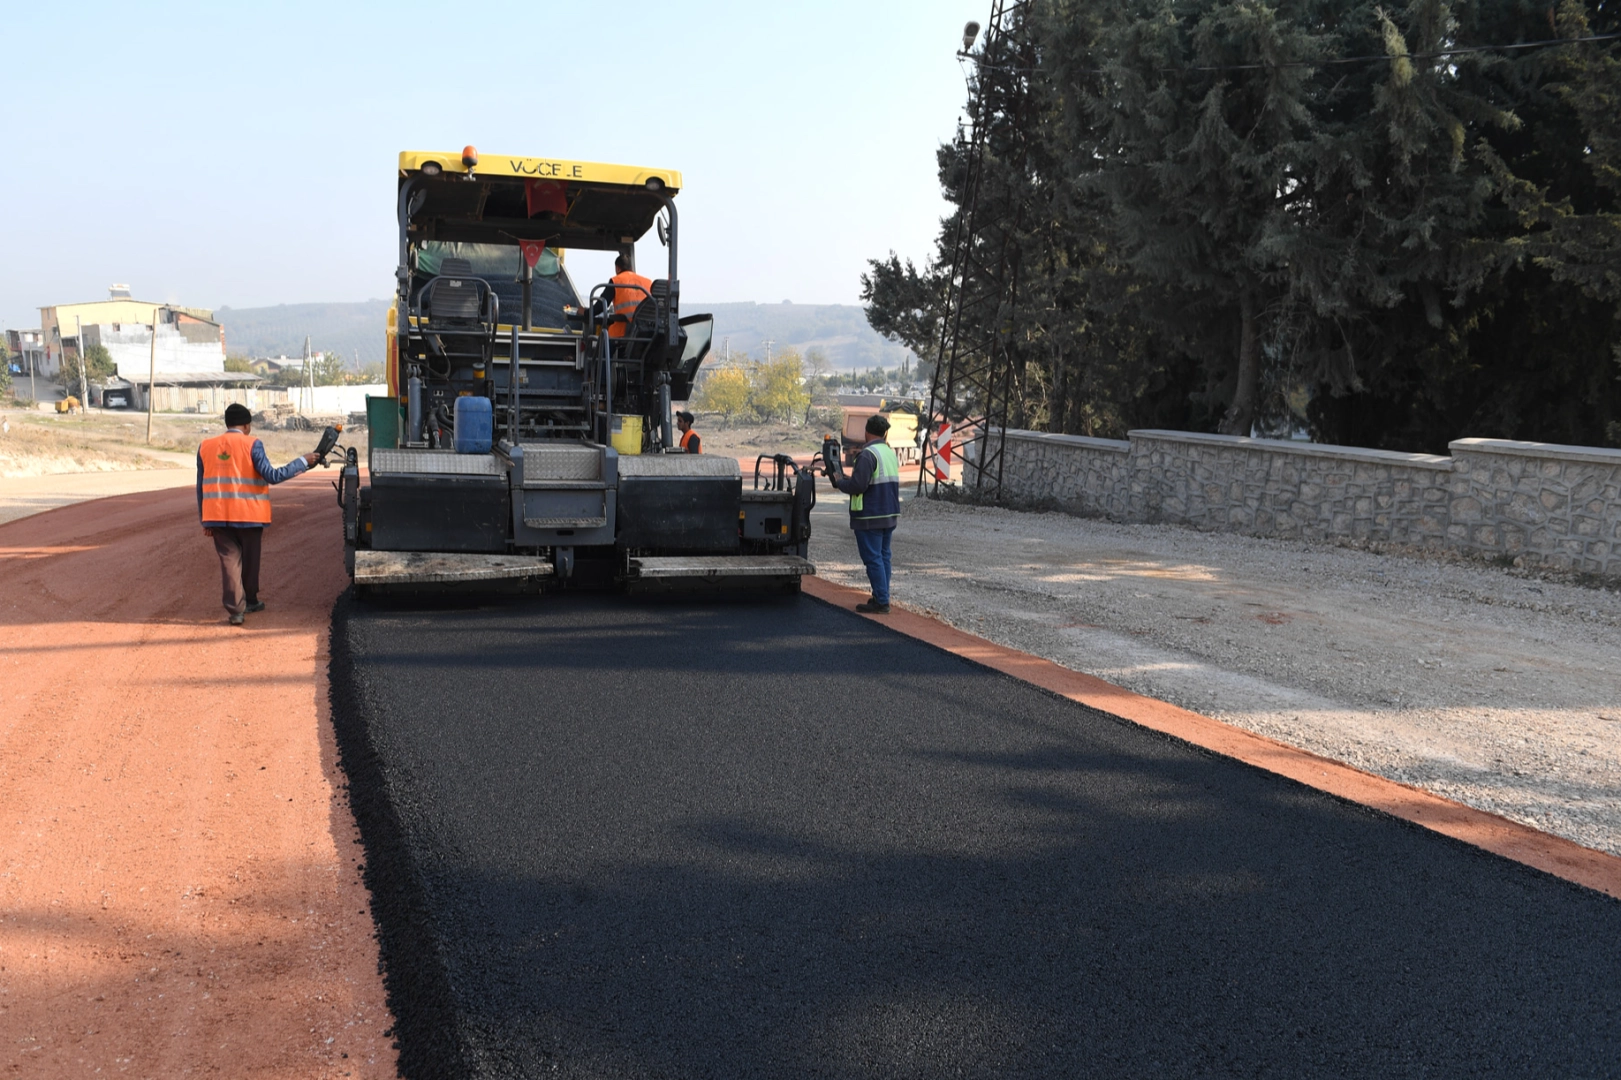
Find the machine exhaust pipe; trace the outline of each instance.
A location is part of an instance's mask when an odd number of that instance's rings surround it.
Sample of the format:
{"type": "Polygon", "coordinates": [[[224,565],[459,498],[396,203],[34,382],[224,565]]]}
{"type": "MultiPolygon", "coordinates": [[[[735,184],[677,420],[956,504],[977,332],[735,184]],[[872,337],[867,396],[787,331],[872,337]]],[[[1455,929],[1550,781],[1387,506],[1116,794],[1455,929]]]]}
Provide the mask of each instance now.
{"type": "Polygon", "coordinates": [[[673,438],[672,406],[669,373],[661,372],[658,378],[658,392],[661,432],[661,447],[667,451],[674,445],[673,438]]]}
{"type": "Polygon", "coordinates": [[[520,342],[519,329],[516,323],[512,326],[509,347],[509,380],[507,438],[513,445],[518,445],[520,361],[520,342]]]}
{"type": "Polygon", "coordinates": [[[423,414],[422,409],[422,379],[413,373],[408,380],[408,409],[407,426],[408,436],[406,440],[407,445],[413,445],[422,441],[423,414]]]}

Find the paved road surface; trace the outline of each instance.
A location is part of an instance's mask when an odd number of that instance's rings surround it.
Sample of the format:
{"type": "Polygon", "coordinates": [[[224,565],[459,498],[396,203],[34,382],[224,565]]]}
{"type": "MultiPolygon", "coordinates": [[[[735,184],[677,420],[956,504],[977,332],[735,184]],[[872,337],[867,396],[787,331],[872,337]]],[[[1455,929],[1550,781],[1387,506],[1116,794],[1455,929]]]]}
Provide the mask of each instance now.
{"type": "Polygon", "coordinates": [[[989,672],[815,601],[719,605],[603,597],[547,598],[436,611],[340,604],[334,634],[335,720],[364,837],[406,1075],[611,1077],[1260,1076],[1614,1076],[1621,1046],[1621,903],[1161,737],[989,672]]]}

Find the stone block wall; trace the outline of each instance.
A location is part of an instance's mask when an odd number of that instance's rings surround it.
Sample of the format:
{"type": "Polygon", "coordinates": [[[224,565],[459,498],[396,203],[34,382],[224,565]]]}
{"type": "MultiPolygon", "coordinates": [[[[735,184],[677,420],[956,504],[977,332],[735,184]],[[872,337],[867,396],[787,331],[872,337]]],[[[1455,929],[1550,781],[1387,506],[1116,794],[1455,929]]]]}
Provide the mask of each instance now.
{"type": "Polygon", "coordinates": [[[1010,430],[1005,446],[1003,464],[1003,482],[1006,489],[1029,501],[1055,502],[1073,512],[1124,519],[1131,518],[1131,488],[1130,441],[1010,430]]]}
{"type": "Polygon", "coordinates": [[[1143,520],[1171,522],[1208,530],[1228,530],[1308,540],[1343,537],[1405,543],[1441,541],[1445,536],[1450,459],[1436,456],[1165,431],[1144,430],[1129,433],[1143,520]]]}
{"type": "Polygon", "coordinates": [[[1531,558],[1552,567],[1621,576],[1621,450],[1564,446],[1507,440],[1463,439],[1448,444],[1454,464],[1447,539],[1453,546],[1473,551],[1531,558]]]}
{"type": "Polygon", "coordinates": [[[1343,538],[1446,547],[1609,576],[1621,576],[1621,450],[1467,438],[1450,444],[1450,457],[1160,430],[1137,430],[1122,441],[1019,431],[1007,432],[1002,470],[1004,494],[1017,501],[1046,504],[1121,521],[1176,523],[1202,529],[1311,540],[1343,538]]]}

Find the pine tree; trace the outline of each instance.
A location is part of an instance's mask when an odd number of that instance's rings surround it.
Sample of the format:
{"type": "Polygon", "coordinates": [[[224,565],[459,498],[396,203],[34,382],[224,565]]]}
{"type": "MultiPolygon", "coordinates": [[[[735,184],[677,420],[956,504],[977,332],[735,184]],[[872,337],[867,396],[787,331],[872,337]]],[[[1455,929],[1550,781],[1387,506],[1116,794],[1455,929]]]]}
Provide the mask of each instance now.
{"type": "MultiPolygon", "coordinates": [[[[979,201],[982,264],[1006,251],[1019,286],[1016,310],[972,309],[972,334],[1004,334],[1015,374],[1014,422],[1055,430],[1117,435],[1138,424],[1246,433],[1308,423],[1315,438],[1397,449],[1443,450],[1448,440],[1469,434],[1579,442],[1621,441],[1621,383],[1615,379],[1621,288],[1621,65],[1613,42],[1564,43],[1618,28],[1610,0],[1565,0],[1558,10],[1505,0],[1417,0],[1386,6],[1367,0],[1033,0],[1015,38],[981,64],[984,119],[991,124],[979,201]]],[[[966,146],[960,138],[939,150],[941,187],[956,209],[943,223],[936,258],[922,270],[894,256],[870,263],[863,294],[873,326],[926,357],[939,342],[945,262],[963,202],[966,146]]]]}

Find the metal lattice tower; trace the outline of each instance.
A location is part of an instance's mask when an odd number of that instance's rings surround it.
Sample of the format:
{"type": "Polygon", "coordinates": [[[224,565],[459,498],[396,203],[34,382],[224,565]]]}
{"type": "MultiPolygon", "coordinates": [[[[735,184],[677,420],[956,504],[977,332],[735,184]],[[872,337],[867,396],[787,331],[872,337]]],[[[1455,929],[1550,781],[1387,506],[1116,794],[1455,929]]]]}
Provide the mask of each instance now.
{"type": "MultiPolygon", "coordinates": [[[[1027,211],[1021,180],[1028,164],[1029,82],[1037,61],[1022,22],[1031,0],[994,0],[979,53],[973,54],[967,129],[959,128],[957,142],[963,156],[964,183],[947,270],[947,289],[940,345],[931,383],[929,439],[935,439],[934,424],[945,418],[964,434],[974,451],[963,476],[964,484],[1000,502],[1005,433],[1020,385],[1017,340],[1021,238],[1027,211]],[[1005,185],[1013,194],[1011,212],[990,213],[981,203],[990,184],[1005,185]]],[[[934,479],[929,492],[937,494],[941,481],[934,479]]],[[[926,468],[920,472],[920,491],[925,487],[926,468]]]]}

